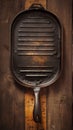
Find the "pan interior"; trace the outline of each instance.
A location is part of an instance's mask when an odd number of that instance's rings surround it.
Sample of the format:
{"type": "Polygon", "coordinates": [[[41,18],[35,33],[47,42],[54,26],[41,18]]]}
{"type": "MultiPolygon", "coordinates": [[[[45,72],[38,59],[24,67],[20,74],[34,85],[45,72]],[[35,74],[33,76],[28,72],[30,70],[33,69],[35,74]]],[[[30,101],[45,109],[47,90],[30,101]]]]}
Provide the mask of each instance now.
{"type": "Polygon", "coordinates": [[[38,84],[42,84],[44,83],[53,81],[54,78],[59,74],[61,67],[61,52],[60,31],[60,25],[56,17],[54,16],[50,13],[44,10],[38,10],[32,9],[34,10],[30,10],[22,12],[21,14],[16,17],[12,25],[11,36],[11,51],[12,67],[14,75],[19,82],[24,85],[30,86],[30,87],[35,85],[35,83],[38,84]]]}

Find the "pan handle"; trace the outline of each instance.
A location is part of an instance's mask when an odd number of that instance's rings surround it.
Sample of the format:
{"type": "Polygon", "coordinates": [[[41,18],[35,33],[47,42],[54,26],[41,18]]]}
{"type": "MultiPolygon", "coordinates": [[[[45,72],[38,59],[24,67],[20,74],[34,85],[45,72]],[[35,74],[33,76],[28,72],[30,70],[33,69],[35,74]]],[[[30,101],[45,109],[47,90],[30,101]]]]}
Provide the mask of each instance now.
{"type": "Polygon", "coordinates": [[[34,104],[33,117],[34,121],[38,123],[41,123],[41,110],[39,96],[40,89],[41,88],[37,87],[33,89],[35,90],[34,91],[35,99],[34,104]]]}
{"type": "Polygon", "coordinates": [[[42,5],[37,3],[33,3],[30,7],[30,9],[44,9],[44,7],[42,5]]]}

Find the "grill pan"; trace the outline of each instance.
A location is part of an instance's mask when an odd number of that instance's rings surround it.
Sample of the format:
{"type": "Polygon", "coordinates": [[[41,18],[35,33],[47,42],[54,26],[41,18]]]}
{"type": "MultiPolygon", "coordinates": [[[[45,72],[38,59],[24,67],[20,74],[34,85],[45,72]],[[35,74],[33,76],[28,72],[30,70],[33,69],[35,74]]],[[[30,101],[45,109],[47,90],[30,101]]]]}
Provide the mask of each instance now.
{"type": "Polygon", "coordinates": [[[62,66],[62,53],[61,34],[61,25],[57,17],[53,14],[44,9],[41,4],[33,4],[28,10],[24,11],[17,15],[12,24],[11,29],[11,68],[14,76],[17,82],[22,85],[22,86],[31,88],[34,90],[35,100],[33,113],[33,117],[36,123],[37,122],[41,122],[41,112],[39,100],[39,93],[41,88],[46,87],[50,85],[56,81],[60,74],[62,66]]]}

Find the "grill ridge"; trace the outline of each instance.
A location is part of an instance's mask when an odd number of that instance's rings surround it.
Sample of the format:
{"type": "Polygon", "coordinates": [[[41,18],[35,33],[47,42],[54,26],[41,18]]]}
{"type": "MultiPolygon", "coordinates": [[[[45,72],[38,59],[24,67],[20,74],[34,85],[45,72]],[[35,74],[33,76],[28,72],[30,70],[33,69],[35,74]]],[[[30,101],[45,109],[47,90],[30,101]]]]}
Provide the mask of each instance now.
{"type": "MultiPolygon", "coordinates": [[[[55,31],[56,29],[54,24],[49,21],[48,20],[48,19],[43,20],[42,21],[43,17],[42,18],[36,17],[37,18],[33,17],[27,17],[27,20],[22,21],[17,31],[18,31],[17,44],[17,55],[22,57],[23,56],[54,56],[58,53],[57,52],[55,48],[54,42],[56,41],[56,36],[55,31]]],[[[33,69],[36,67],[34,66],[30,68],[33,68],[31,69],[20,69],[19,71],[20,73],[24,73],[26,76],[27,77],[42,77],[47,76],[47,73],[51,73],[54,71],[51,69],[47,69],[44,65],[45,69],[41,67],[40,66],[40,70],[38,69],[33,69]]]]}
{"type": "MultiPolygon", "coordinates": [[[[15,40],[16,44],[14,50],[14,52],[17,58],[20,59],[20,63],[16,60],[15,62],[19,63],[18,64],[16,68],[20,74],[22,78],[23,74],[25,79],[25,77],[28,77],[27,81],[28,79],[30,82],[32,78],[32,81],[39,80],[41,78],[42,80],[45,76],[45,79],[47,76],[51,77],[52,75],[56,73],[56,64],[55,64],[58,59],[59,58],[57,58],[59,54],[58,53],[58,49],[57,45],[59,44],[59,39],[58,30],[57,26],[54,20],[49,16],[43,15],[41,11],[41,13],[34,15],[35,14],[34,12],[32,16],[31,12],[29,16],[27,13],[27,16],[20,19],[15,30],[16,34],[16,36],[15,40]],[[49,59],[48,64],[48,68],[47,65],[47,60],[49,59]],[[52,64],[50,63],[50,59],[52,60],[52,64]],[[26,63],[24,62],[25,60],[26,62],[26,63]],[[20,67],[18,67],[19,66],[20,64],[20,67]]],[[[57,66],[59,65],[58,63],[57,66]]]]}

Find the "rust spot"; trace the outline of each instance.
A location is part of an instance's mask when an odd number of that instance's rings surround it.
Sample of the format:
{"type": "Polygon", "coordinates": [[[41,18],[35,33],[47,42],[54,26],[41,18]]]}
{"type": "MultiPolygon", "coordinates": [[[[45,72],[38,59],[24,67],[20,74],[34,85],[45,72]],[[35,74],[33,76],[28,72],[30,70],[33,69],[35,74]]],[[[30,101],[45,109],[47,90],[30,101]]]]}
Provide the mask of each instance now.
{"type": "Polygon", "coordinates": [[[41,42],[37,42],[37,41],[33,43],[36,45],[41,45],[43,43],[41,42]]]}
{"type": "Polygon", "coordinates": [[[38,57],[40,56],[33,56],[32,60],[37,63],[41,64],[45,64],[47,61],[47,57],[43,56],[38,57]]]}

